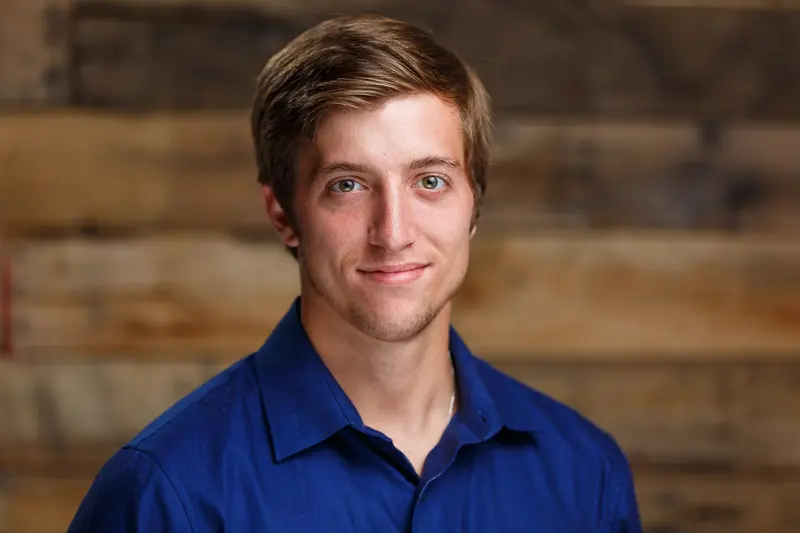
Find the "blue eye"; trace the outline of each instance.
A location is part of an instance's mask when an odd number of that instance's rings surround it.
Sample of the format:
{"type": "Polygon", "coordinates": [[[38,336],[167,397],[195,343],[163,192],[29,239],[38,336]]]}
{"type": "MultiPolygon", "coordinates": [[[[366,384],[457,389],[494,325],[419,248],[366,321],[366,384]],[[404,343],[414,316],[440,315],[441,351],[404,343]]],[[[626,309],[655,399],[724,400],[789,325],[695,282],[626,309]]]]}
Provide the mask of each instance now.
{"type": "Polygon", "coordinates": [[[363,187],[354,180],[346,179],[338,182],[331,186],[331,188],[334,192],[343,193],[347,193],[363,187]]]}
{"type": "Polygon", "coordinates": [[[419,182],[423,188],[430,190],[435,190],[441,186],[444,186],[446,182],[443,178],[433,175],[429,175],[422,178],[419,182]]]}

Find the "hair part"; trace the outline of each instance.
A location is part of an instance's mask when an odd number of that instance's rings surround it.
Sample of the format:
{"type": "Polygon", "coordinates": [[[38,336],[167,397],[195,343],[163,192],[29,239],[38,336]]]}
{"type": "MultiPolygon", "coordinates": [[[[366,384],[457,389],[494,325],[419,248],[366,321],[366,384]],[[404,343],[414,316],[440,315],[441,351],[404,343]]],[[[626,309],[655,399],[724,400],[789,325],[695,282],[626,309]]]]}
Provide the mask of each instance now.
{"type": "Polygon", "coordinates": [[[271,186],[293,229],[298,230],[294,201],[298,148],[302,139],[313,139],[321,117],[329,110],[374,110],[391,98],[415,94],[434,94],[458,108],[464,141],[464,155],[474,200],[473,224],[477,223],[482,198],[486,190],[491,136],[491,118],[490,99],[478,75],[452,52],[437,43],[429,33],[411,24],[377,15],[346,15],[327,20],[302,33],[271,58],[258,77],[251,118],[251,126],[257,161],[259,182],[271,186]]]}

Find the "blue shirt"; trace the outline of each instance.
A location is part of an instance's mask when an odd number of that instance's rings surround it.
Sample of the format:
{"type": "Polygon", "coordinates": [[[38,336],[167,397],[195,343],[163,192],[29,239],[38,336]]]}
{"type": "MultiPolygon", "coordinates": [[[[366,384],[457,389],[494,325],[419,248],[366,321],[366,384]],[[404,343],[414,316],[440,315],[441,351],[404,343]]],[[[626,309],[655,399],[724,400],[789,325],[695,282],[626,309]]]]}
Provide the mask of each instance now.
{"type": "Polygon", "coordinates": [[[639,533],[641,529],[630,470],[625,456],[612,438],[570,408],[518,382],[473,356],[452,327],[449,333],[459,392],[459,409],[430,455],[420,476],[386,436],[363,425],[356,409],[316,353],[299,321],[299,298],[256,354],[240,360],[170,408],[117,453],[102,468],[76,514],[68,533],[169,532],[293,533],[300,532],[468,532],[639,533]]]}

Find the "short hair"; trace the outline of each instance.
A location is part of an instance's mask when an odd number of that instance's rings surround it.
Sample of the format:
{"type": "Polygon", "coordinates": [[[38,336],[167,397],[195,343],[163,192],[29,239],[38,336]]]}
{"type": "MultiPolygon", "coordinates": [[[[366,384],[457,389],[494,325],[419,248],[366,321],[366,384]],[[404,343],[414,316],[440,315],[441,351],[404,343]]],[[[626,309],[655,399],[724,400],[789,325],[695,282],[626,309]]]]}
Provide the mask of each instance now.
{"type": "Polygon", "coordinates": [[[408,23],[378,15],[363,14],[340,16],[326,20],[302,33],[269,59],[257,79],[257,88],[251,116],[251,127],[257,162],[259,182],[271,186],[290,223],[298,230],[293,208],[299,140],[313,138],[320,119],[327,110],[354,110],[375,109],[391,98],[413,94],[434,94],[458,108],[464,143],[466,169],[475,201],[472,222],[476,223],[487,182],[491,136],[490,97],[475,71],[454,53],[436,42],[430,33],[408,23]]]}

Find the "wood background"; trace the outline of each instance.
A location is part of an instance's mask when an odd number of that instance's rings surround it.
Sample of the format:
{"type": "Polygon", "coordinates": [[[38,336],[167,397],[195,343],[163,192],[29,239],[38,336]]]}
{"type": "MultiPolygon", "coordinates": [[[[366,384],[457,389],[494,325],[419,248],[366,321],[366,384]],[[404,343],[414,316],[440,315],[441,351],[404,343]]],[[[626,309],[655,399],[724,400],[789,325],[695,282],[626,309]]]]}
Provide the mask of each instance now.
{"type": "Polygon", "coordinates": [[[372,10],[422,24],[476,66],[493,95],[498,118],[493,170],[467,281],[458,294],[454,321],[475,351],[498,367],[579,409],[614,435],[632,460],[645,530],[660,533],[800,533],[800,12],[797,0],[463,1],[429,0],[3,0],[0,4],[0,241],[0,489],[0,533],[46,533],[64,530],[95,473],[113,451],[174,401],[261,343],[297,292],[296,265],[273,238],[260,207],[247,116],[255,76],[269,56],[298,32],[334,12],[372,10]]]}

